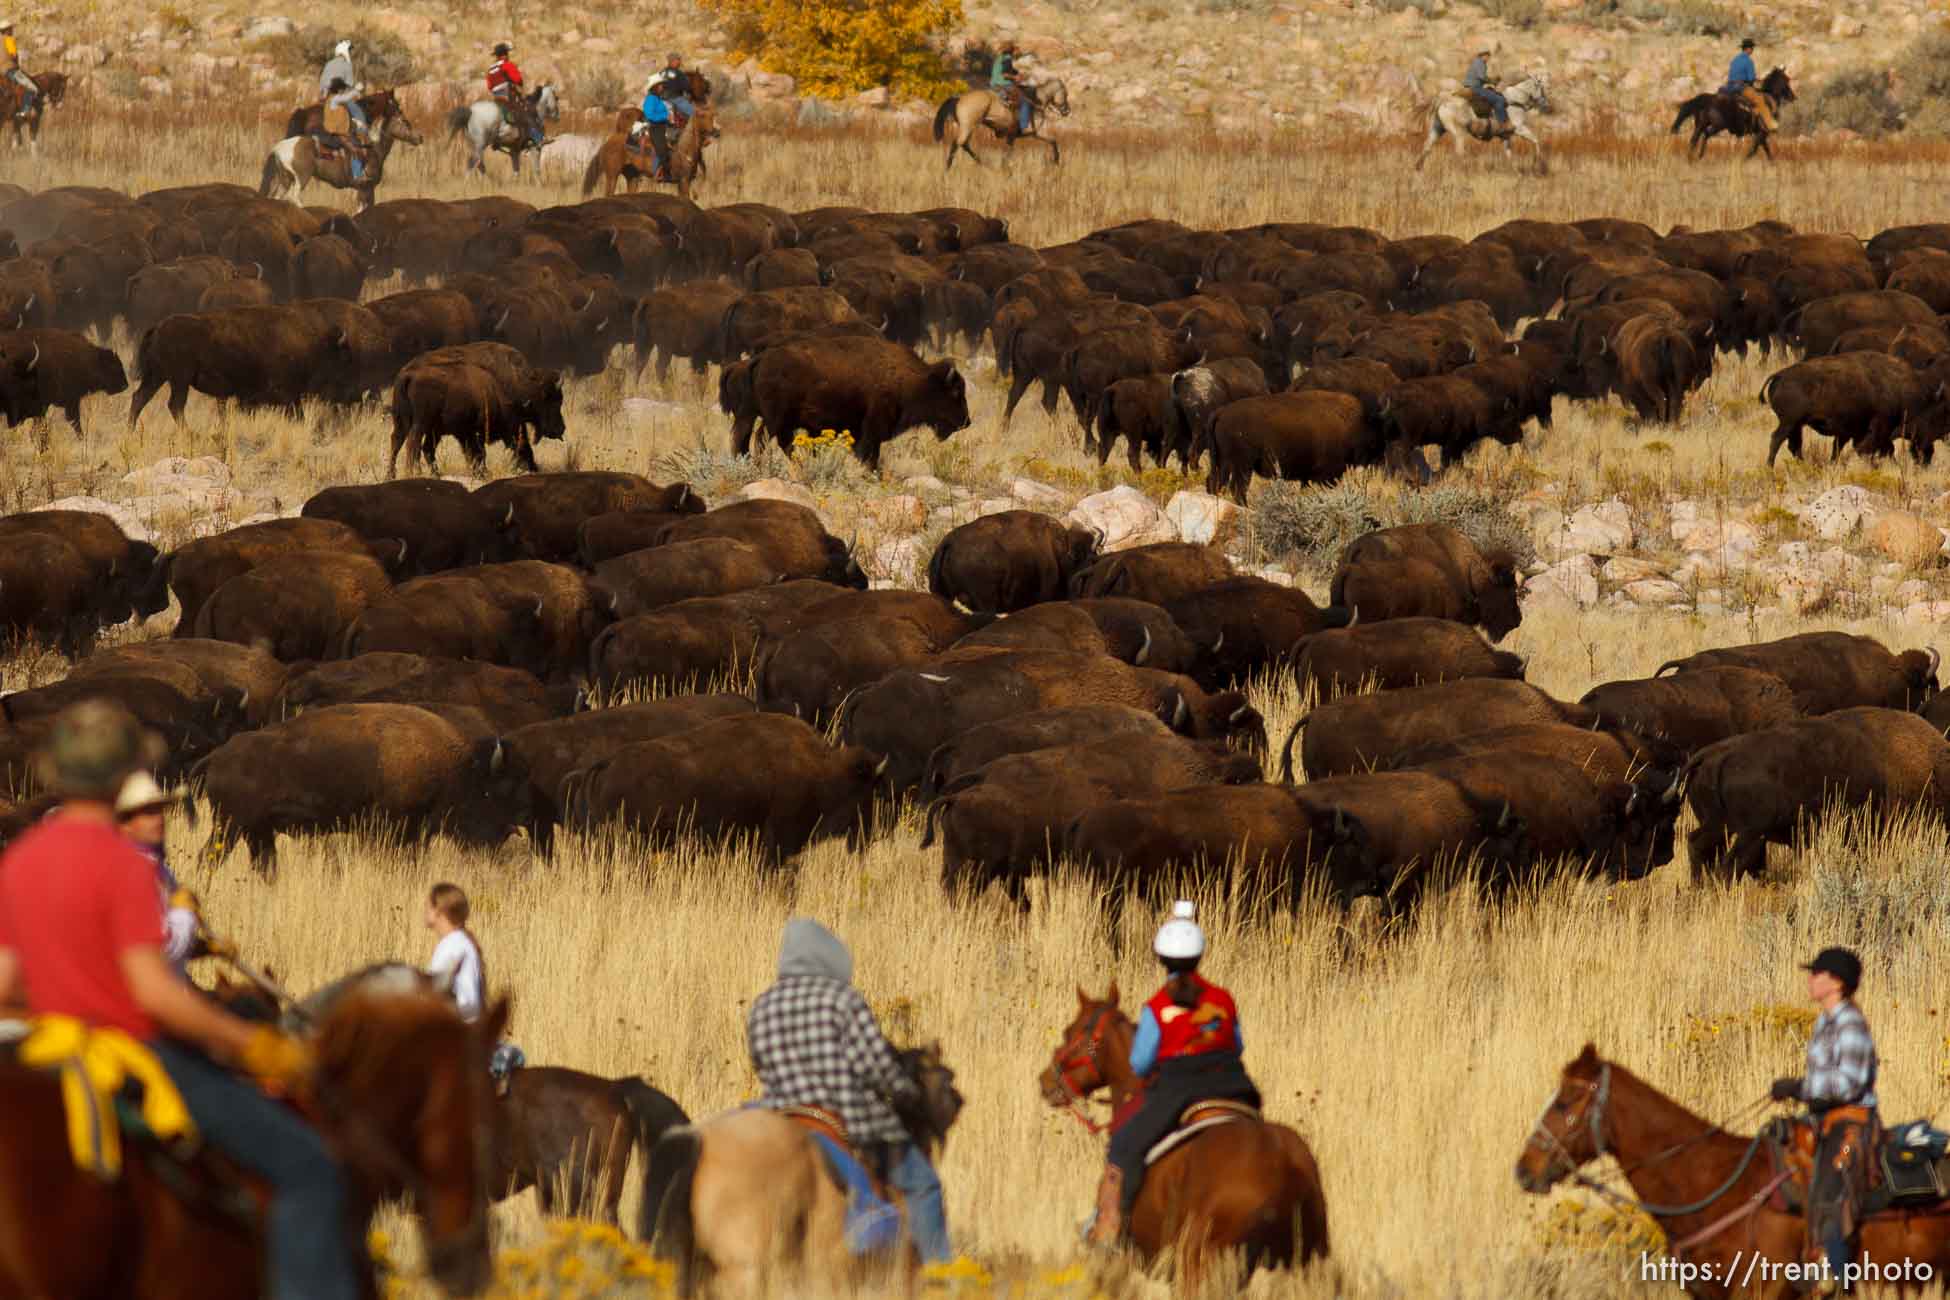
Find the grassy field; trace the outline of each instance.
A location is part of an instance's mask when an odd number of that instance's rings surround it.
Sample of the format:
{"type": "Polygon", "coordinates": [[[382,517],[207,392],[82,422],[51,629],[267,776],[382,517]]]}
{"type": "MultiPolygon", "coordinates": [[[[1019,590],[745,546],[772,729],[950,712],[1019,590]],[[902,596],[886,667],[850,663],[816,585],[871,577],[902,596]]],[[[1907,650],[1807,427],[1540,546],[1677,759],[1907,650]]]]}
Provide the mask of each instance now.
{"type": "MultiPolygon", "coordinates": [[[[1797,853],[1776,853],[1767,882],[1728,889],[1691,884],[1685,858],[1631,887],[1558,884],[1492,908],[1465,887],[1438,898],[1384,943],[1353,945],[1326,909],[1250,926],[1226,889],[1201,900],[1212,943],[1208,972],[1238,996],[1269,1112],[1301,1129],[1322,1163],[1332,1218],[1335,1262],[1302,1278],[1260,1278],[1255,1296],[1606,1298],[1666,1293],[1636,1281],[1641,1226],[1518,1192],[1511,1167],[1558,1070],[1588,1040],[1708,1115],[1732,1114],[1797,1065],[1806,1021],[1796,963],[1827,943],[1856,943],[1869,959],[1863,1004],[1878,1033],[1886,1116],[1933,1114],[1946,1101],[1950,980],[1939,957],[1950,919],[1943,827],[1861,828],[1836,818],[1797,853]]],[[[569,840],[547,865],[516,842],[491,855],[346,836],[285,844],[280,877],[266,884],[238,856],[199,886],[219,923],[293,986],[312,986],[365,959],[426,956],[420,903],[435,879],[466,885],[494,981],[516,995],[515,1035],[533,1062],[644,1076],[702,1115],[754,1094],[741,1031],[745,1007],[770,980],[781,923],[794,911],[821,917],[855,948],[860,984],[897,1033],[942,1039],[970,1103],[942,1163],[957,1244],[998,1279],[1047,1294],[1134,1293],[1137,1282],[1071,1272],[1101,1153],[1081,1129],[1045,1107],[1032,1083],[1073,1011],[1076,985],[1150,991],[1146,911],[1135,908],[1118,958],[1101,935],[1093,897],[1069,880],[1040,893],[1026,922],[990,903],[949,908],[913,815],[859,856],[826,844],[784,878],[762,877],[747,854],[713,848],[651,853],[625,842],[569,840]]],[[[1413,175],[1409,140],[1072,135],[1067,163],[939,172],[939,155],[917,130],[829,134],[729,125],[702,201],[916,208],[956,202],[1008,217],[1016,239],[1049,244],[1139,216],[1226,227],[1279,217],[1468,236],[1511,217],[1620,216],[1707,228],[1773,218],[1858,234],[1939,216],[1940,153],[1791,146],[1780,164],[1685,163],[1678,145],[1598,138],[1554,141],[1554,174],[1528,179],[1481,148],[1413,175]]],[[[1453,473],[1460,483],[1509,503],[1574,506],[1618,494],[1651,533],[1680,498],[1727,517],[1780,520],[1785,504],[1852,481],[1938,521],[1950,467],[1762,464],[1771,417],[1754,396],[1774,362],[1724,363],[1675,428],[1641,429],[1617,404],[1560,406],[1556,429],[1517,448],[1479,451],[1453,473]]],[[[294,507],[319,486],[383,475],[386,424],[378,417],[227,415],[196,397],[181,429],[156,407],[131,434],[120,399],[94,401],[85,437],[56,424],[0,443],[0,507],[17,510],[71,494],[126,495],[121,475],[170,455],[221,457],[242,496],[235,514],[294,507]]],[[[1926,628],[1786,618],[1763,582],[1732,575],[1724,617],[1614,608],[1537,608],[1507,645],[1529,657],[1529,680],[1563,697],[1703,647],[1835,625],[1872,633],[1900,648],[1927,643],[1926,628]]],[[[967,365],[975,424],[947,444],[912,436],[892,448],[879,479],[842,466],[813,485],[842,536],[872,498],[921,473],[990,497],[1018,473],[1079,493],[1125,480],[1168,496],[1173,476],[1095,467],[1067,414],[1052,424],[1030,405],[1003,431],[993,368],[980,356],[967,365]]],[[[543,464],[688,475],[708,495],[793,465],[731,462],[711,389],[680,370],[667,386],[618,370],[569,384],[569,443],[543,447],[543,464]]],[[[275,132],[272,106],[237,106],[160,148],[143,123],[115,111],[58,113],[36,160],[9,154],[6,178],[26,185],[97,184],[132,190],[218,179],[250,183],[275,132]]],[[[500,1212],[504,1243],[554,1278],[535,1292],[511,1261],[508,1294],[635,1294],[651,1284],[583,1265],[566,1278],[527,1195],[500,1212]]],[[[386,196],[485,193],[438,141],[397,153],[386,196]]],[[[0,664],[8,689],[59,676],[58,659],[24,654],[0,664]]],[[[1256,692],[1276,738],[1303,708],[1288,682],[1256,692]]],[[[560,180],[510,190],[540,206],[575,197],[560,180]]],[[[410,1280],[413,1234],[395,1221],[387,1233],[410,1280]]],[[[412,116],[430,134],[444,105],[413,103],[412,116]]],[[[1400,490],[1364,474],[1361,488],[1382,497],[1400,490]]],[[[176,824],[180,859],[199,834],[176,824]]]]}

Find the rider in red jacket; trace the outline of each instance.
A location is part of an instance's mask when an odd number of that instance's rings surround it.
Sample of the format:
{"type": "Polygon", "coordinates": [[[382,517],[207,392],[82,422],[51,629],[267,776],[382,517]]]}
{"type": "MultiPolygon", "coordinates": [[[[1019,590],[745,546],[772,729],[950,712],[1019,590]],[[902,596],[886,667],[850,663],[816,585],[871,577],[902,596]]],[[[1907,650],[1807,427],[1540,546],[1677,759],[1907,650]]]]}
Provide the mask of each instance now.
{"type": "Polygon", "coordinates": [[[541,123],[528,109],[523,74],[512,58],[512,46],[505,41],[496,44],[492,51],[495,62],[487,70],[486,83],[489,94],[501,105],[505,119],[518,127],[525,127],[533,143],[539,147],[544,139],[541,123]]]}

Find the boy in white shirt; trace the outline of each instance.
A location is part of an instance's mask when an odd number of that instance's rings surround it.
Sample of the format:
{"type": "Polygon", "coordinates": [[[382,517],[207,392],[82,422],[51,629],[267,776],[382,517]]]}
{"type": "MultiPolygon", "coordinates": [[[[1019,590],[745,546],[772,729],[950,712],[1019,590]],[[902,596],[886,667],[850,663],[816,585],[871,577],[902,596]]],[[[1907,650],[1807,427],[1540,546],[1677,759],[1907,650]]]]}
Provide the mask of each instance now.
{"type": "Polygon", "coordinates": [[[466,925],[470,912],[467,896],[458,885],[441,881],[430,892],[425,918],[425,925],[437,935],[437,941],[429,966],[429,973],[444,979],[463,1018],[471,1022],[479,1017],[483,1010],[484,971],[480,948],[466,925]]]}

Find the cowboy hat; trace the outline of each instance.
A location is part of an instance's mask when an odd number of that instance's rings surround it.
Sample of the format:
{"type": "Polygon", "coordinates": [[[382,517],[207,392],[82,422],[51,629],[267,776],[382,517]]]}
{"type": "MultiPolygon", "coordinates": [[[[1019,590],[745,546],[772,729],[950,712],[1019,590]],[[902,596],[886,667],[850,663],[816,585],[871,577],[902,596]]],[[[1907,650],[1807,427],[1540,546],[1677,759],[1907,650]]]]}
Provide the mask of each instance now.
{"type": "Polygon", "coordinates": [[[1741,41],[1739,48],[1743,50],[1756,48],[1756,40],[1750,36],[1741,41]]]}
{"type": "Polygon", "coordinates": [[[14,29],[14,22],[10,19],[0,19],[0,31],[9,31],[14,29]]]}
{"type": "Polygon", "coordinates": [[[138,770],[125,781],[115,800],[114,811],[119,820],[142,812],[160,808],[183,801],[185,795],[180,791],[165,791],[147,770],[138,770]]]}
{"type": "Polygon", "coordinates": [[[492,54],[499,56],[504,56],[512,53],[512,47],[509,42],[503,41],[498,43],[493,47],[492,54]]]}

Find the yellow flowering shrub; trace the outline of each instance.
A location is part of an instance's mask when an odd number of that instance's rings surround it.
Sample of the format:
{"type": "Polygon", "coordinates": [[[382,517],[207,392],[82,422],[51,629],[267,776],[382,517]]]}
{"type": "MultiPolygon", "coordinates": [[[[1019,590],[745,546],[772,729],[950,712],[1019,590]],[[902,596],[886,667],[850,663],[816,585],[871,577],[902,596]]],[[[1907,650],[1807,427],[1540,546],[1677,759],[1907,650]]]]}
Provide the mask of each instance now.
{"type": "Polygon", "coordinates": [[[1665,1236],[1655,1220],[1639,1211],[1606,1203],[1566,1199],[1554,1202],[1536,1232],[1538,1243],[1546,1249],[1631,1256],[1661,1253],[1665,1248],[1665,1236]]]}
{"type": "Polygon", "coordinates": [[[803,91],[820,97],[839,97],[885,85],[903,97],[940,98],[965,88],[951,77],[934,43],[964,22],[960,0],[703,0],[704,6],[731,27],[743,47],[734,57],[755,56],[766,70],[793,76],[803,91]]]}
{"type": "Polygon", "coordinates": [[[861,475],[863,470],[854,454],[854,438],[850,431],[826,429],[816,434],[798,433],[794,436],[791,454],[794,479],[815,488],[832,488],[861,475]]]}
{"type": "Polygon", "coordinates": [[[674,1270],[669,1263],[655,1259],[647,1248],[609,1225],[584,1221],[564,1220],[551,1223],[545,1241],[526,1249],[502,1249],[495,1256],[495,1280],[487,1294],[491,1300],[525,1300],[531,1296],[551,1300],[604,1300],[610,1298],[674,1295],[674,1270]]]}
{"type": "Polygon", "coordinates": [[[1752,1043],[1765,1049],[1793,1049],[1804,1045],[1818,1013],[1809,1004],[1760,1004],[1741,1011],[1712,1015],[1686,1014],[1672,1045],[1675,1050],[1695,1055],[1704,1055],[1728,1041],[1735,1040],[1752,1043]]]}

